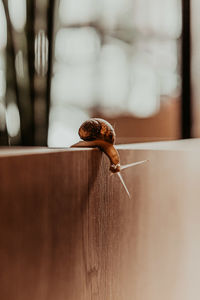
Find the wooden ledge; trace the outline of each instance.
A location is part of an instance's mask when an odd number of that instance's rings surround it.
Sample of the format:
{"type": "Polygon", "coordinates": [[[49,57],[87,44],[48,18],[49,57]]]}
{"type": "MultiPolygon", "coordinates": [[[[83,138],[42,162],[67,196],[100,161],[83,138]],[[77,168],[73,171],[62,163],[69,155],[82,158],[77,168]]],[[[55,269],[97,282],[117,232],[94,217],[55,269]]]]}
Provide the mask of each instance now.
{"type": "Polygon", "coordinates": [[[101,299],[118,300],[177,300],[200,299],[200,262],[199,258],[200,248],[200,182],[200,139],[194,140],[124,145],[118,145],[122,164],[148,159],[148,163],[122,171],[122,175],[131,195],[131,199],[128,198],[117,175],[110,176],[108,158],[97,149],[87,149],[9,148],[1,148],[0,153],[0,292],[0,299],[23,300],[61,300],[65,299],[76,300],[101,299]]]}
{"type": "MultiPolygon", "coordinates": [[[[168,150],[189,151],[200,151],[200,139],[190,139],[186,140],[169,141],[155,142],[148,143],[128,144],[124,144],[116,145],[116,148],[121,151],[122,150],[168,150]]],[[[97,149],[85,148],[68,148],[70,147],[63,148],[59,148],[37,147],[1,147],[0,150],[0,157],[24,155],[34,155],[43,154],[58,153],[65,152],[88,151],[93,151],[97,149]]]]}

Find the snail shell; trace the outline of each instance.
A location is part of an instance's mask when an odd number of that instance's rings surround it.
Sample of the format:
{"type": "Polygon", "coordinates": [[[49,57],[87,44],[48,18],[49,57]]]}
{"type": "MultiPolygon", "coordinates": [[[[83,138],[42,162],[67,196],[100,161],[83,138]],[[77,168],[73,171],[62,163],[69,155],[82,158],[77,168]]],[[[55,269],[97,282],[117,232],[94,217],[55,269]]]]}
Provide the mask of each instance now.
{"type": "Polygon", "coordinates": [[[91,118],[83,123],[79,129],[79,134],[80,138],[86,141],[91,141],[99,139],[102,140],[106,141],[112,144],[116,143],[115,142],[116,136],[113,128],[111,124],[104,120],[99,118],[91,118]]]}
{"type": "Polygon", "coordinates": [[[104,120],[99,118],[93,118],[84,122],[80,127],[78,132],[80,137],[83,141],[81,141],[73,145],[72,147],[97,147],[103,151],[108,157],[110,161],[110,171],[113,173],[120,172],[120,161],[119,154],[117,150],[114,146],[116,135],[114,130],[111,124],[104,120]]]}

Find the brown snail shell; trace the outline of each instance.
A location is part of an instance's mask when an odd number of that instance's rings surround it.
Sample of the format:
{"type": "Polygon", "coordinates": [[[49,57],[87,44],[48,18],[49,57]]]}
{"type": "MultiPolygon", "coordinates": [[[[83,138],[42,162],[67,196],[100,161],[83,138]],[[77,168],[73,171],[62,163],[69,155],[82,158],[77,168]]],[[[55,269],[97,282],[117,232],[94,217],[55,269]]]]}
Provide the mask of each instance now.
{"type": "Polygon", "coordinates": [[[72,146],[73,147],[97,147],[101,149],[108,157],[109,158],[111,163],[110,168],[111,172],[115,173],[120,171],[120,163],[119,154],[114,145],[116,137],[115,131],[114,130],[111,124],[105,120],[98,118],[93,118],[86,121],[80,126],[79,130],[79,134],[80,138],[84,140],[72,146]]]}
{"type": "Polygon", "coordinates": [[[80,138],[86,141],[91,141],[95,140],[100,139],[104,140],[114,145],[116,136],[113,128],[111,124],[108,122],[102,119],[98,118],[93,118],[86,121],[80,126],[79,130],[79,134],[80,138]]]}

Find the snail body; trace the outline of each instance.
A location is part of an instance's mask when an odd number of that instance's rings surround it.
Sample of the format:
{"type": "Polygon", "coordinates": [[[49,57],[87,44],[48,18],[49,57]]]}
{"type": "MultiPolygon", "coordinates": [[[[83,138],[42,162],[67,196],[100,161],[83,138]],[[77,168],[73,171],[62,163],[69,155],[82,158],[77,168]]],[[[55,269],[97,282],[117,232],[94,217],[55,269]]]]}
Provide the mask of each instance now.
{"type": "Polygon", "coordinates": [[[78,132],[80,137],[83,141],[81,141],[73,145],[72,147],[97,147],[103,151],[108,157],[110,161],[111,165],[110,166],[110,171],[113,173],[120,172],[120,161],[119,154],[117,150],[114,146],[115,141],[116,139],[116,135],[114,130],[111,124],[108,122],[102,119],[98,118],[91,118],[83,123],[80,127],[78,132]]]}

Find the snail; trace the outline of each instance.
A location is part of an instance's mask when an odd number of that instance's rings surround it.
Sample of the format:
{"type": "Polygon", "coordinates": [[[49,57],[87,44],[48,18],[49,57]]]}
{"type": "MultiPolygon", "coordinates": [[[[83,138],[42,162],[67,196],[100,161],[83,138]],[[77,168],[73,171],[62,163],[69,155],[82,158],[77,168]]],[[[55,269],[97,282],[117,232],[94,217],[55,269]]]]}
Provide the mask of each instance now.
{"type": "Polygon", "coordinates": [[[110,161],[110,171],[117,174],[129,198],[130,198],[130,194],[120,172],[125,169],[138,165],[139,165],[144,163],[148,161],[146,160],[135,162],[120,166],[120,161],[119,154],[117,150],[114,145],[115,144],[116,136],[115,132],[111,124],[104,119],[96,118],[91,118],[83,123],[80,127],[78,132],[80,137],[83,141],[81,141],[71,146],[72,147],[97,147],[105,153],[108,157],[110,161]]]}
{"type": "Polygon", "coordinates": [[[80,127],[78,132],[80,137],[83,141],[81,141],[71,146],[74,147],[97,147],[103,151],[108,157],[110,161],[110,170],[113,174],[114,173],[120,172],[120,161],[119,154],[117,150],[114,145],[115,144],[116,136],[114,129],[110,123],[103,119],[97,118],[91,118],[83,123],[80,127]]]}

